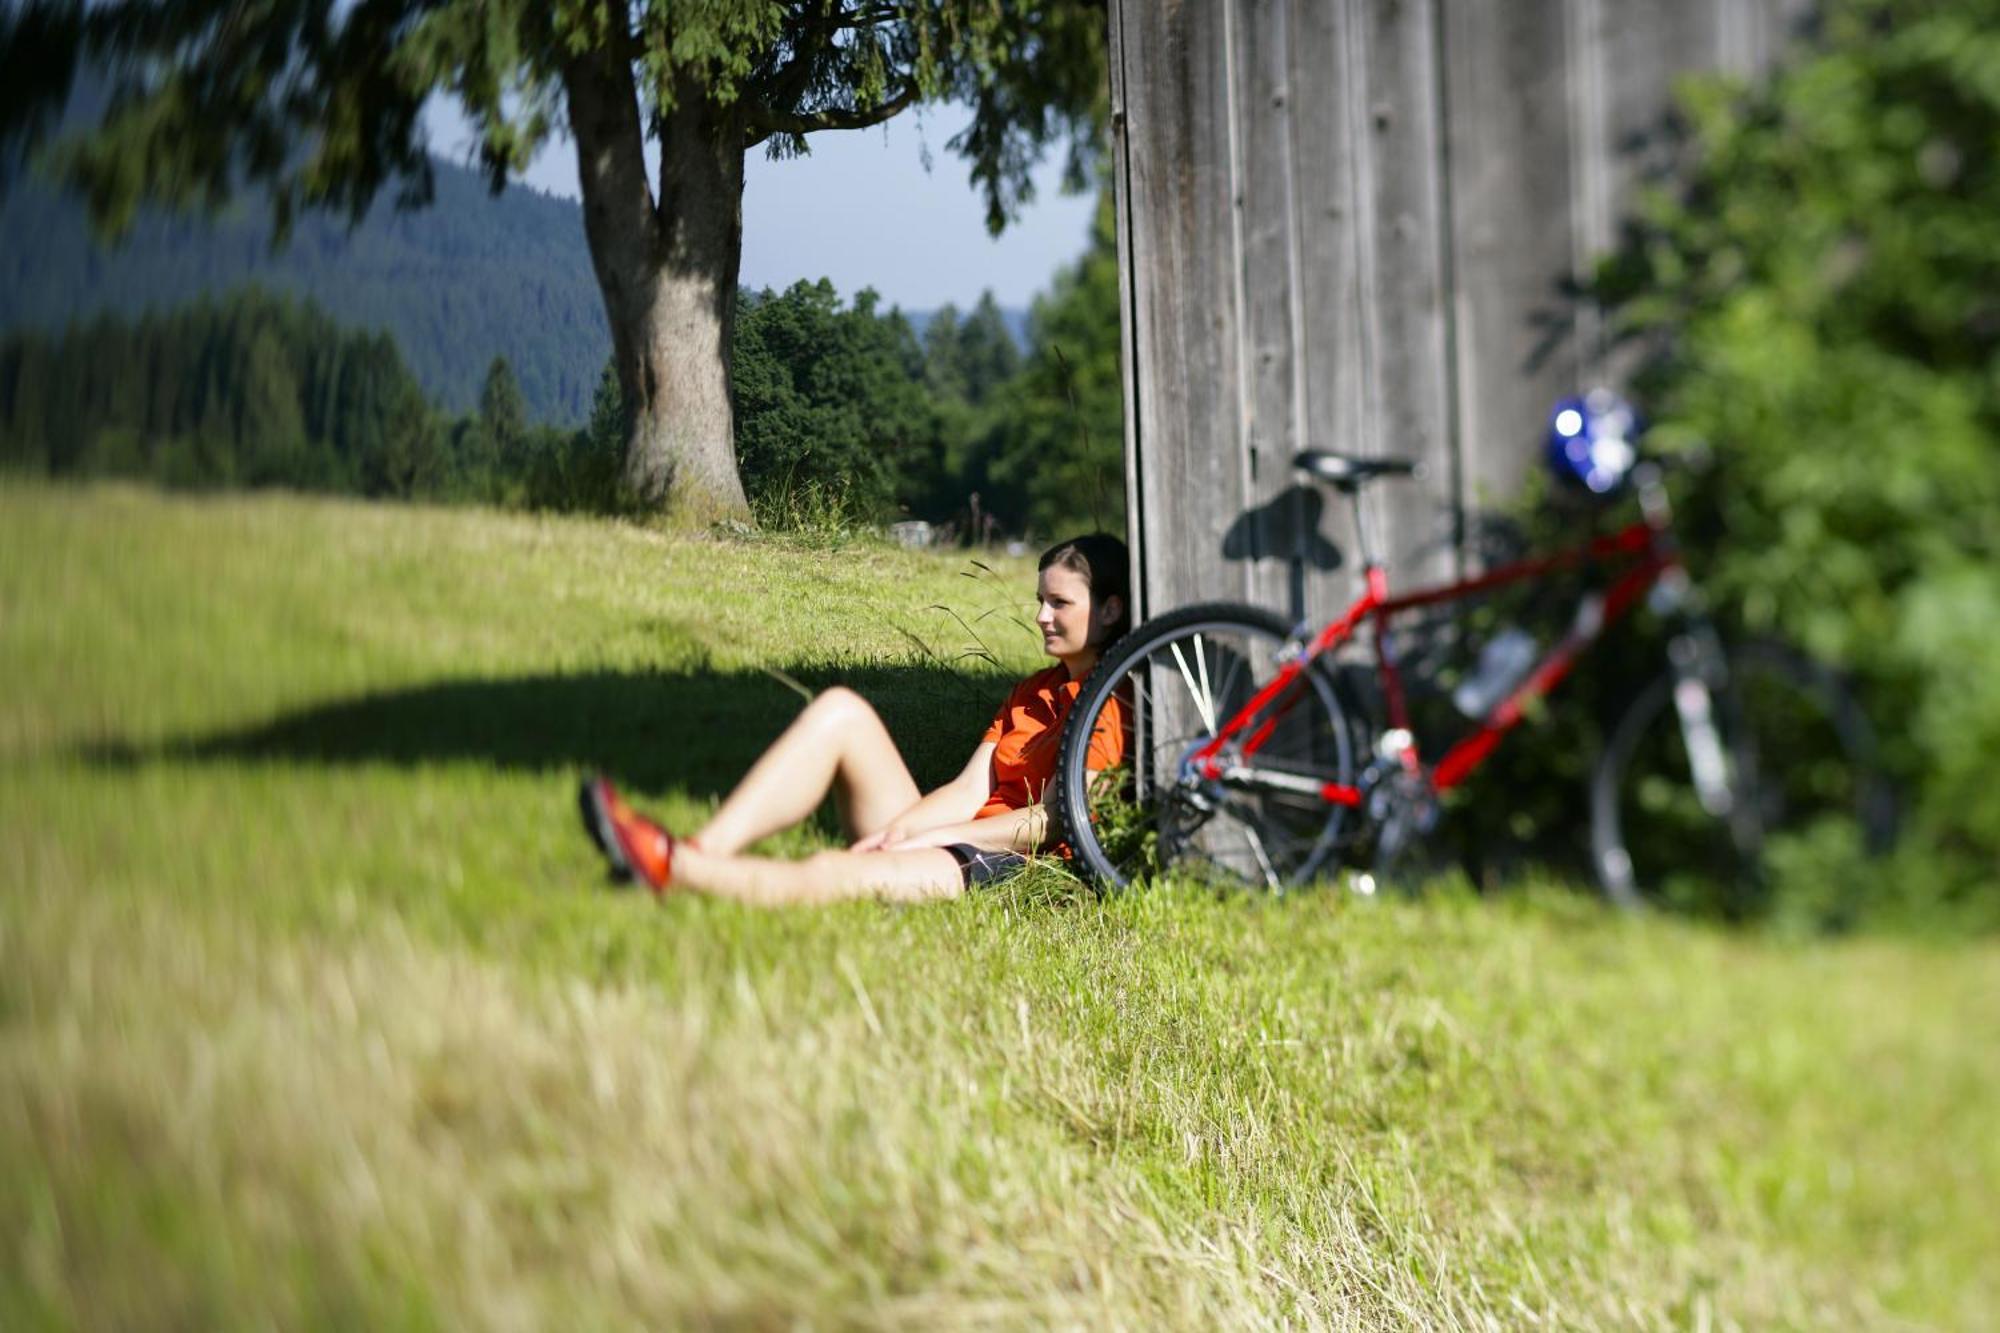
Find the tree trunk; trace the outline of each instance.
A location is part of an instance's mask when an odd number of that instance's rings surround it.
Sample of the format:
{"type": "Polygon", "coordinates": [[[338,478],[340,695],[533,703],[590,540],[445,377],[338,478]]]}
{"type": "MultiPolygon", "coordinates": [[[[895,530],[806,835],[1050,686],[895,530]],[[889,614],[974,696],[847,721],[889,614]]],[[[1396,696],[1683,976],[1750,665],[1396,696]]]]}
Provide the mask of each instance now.
{"type": "Polygon", "coordinates": [[[593,52],[564,69],[564,83],[577,147],[586,235],[611,326],[614,362],[629,419],[624,480],[640,504],[678,524],[697,526],[749,515],[735,456],[729,366],[741,237],[743,130],[733,116],[709,106],[698,86],[684,84],[674,110],[661,118],[660,196],[656,202],[646,175],[638,107],[629,64],[616,54],[593,52]]]}

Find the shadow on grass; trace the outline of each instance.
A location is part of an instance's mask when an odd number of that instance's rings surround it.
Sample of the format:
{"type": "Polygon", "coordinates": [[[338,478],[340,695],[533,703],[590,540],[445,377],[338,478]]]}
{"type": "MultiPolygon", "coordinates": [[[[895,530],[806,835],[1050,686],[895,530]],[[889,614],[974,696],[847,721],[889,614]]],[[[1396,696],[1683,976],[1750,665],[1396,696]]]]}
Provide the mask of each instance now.
{"type": "MultiPolygon", "coordinates": [[[[565,772],[598,769],[641,791],[679,790],[697,797],[724,793],[804,706],[805,698],[774,675],[760,670],[616,673],[612,672],[449,681],[321,703],[243,728],[143,745],[108,741],[85,749],[89,761],[116,768],[158,762],[263,761],[325,765],[382,763],[411,766],[477,761],[508,769],[565,772]]],[[[796,667],[787,673],[812,691],[845,684],[867,698],[882,714],[920,785],[928,788],[946,780],[960,769],[1013,680],[999,672],[954,670],[933,666],[796,667]]]]}

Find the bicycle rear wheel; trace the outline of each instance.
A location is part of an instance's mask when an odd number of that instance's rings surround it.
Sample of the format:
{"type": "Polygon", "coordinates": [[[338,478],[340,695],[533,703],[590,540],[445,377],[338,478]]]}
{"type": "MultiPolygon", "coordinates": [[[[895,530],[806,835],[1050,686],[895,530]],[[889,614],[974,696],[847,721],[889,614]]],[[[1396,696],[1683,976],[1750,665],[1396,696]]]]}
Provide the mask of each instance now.
{"type": "Polygon", "coordinates": [[[1304,671],[1243,735],[1264,733],[1253,757],[1231,759],[1223,777],[1206,778],[1189,761],[1277,672],[1290,639],[1287,625],[1271,612],[1235,604],[1202,604],[1178,610],[1142,625],[1108,652],[1080,691],[1065,730],[1053,791],[1047,801],[1083,872],[1111,892],[1171,869],[1272,888],[1304,882],[1331,866],[1350,810],[1327,802],[1319,791],[1326,783],[1352,784],[1354,768],[1349,720],[1332,679],[1320,669],[1304,671]],[[1115,736],[1123,757],[1115,766],[1098,773],[1106,736],[1115,736]]]}
{"type": "Polygon", "coordinates": [[[1893,800],[1876,770],[1873,731],[1845,687],[1831,671],[1779,645],[1759,642],[1728,649],[1721,672],[1708,689],[1669,670],[1641,691],[1614,728],[1593,778],[1591,793],[1593,857],[1600,885],[1611,900],[1625,907],[1658,906],[1696,913],[1742,916],[1760,903],[1787,864],[1803,864],[1816,854],[1854,859],[1856,854],[1881,852],[1893,836],[1893,800]]]}

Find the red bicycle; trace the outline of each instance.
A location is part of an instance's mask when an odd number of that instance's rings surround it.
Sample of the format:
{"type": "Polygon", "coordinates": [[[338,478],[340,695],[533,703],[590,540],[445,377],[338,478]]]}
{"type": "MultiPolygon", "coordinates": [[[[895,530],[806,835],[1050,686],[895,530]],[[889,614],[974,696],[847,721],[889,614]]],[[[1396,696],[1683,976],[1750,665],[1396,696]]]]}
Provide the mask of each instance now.
{"type": "MultiPolygon", "coordinates": [[[[1077,697],[1049,801],[1086,872],[1109,890],[1170,870],[1214,874],[1275,889],[1354,869],[1354,886],[1370,893],[1437,824],[1441,796],[1461,786],[1608,631],[1643,602],[1664,625],[1664,662],[1608,730],[1587,788],[1592,863],[1604,891],[1618,903],[1713,901],[1752,890],[1787,849],[1851,829],[1870,851],[1885,845],[1893,816],[1867,721],[1836,674],[1773,643],[1725,644],[1684,568],[1658,466],[1609,449],[1592,469],[1587,449],[1576,475],[1593,491],[1636,491],[1641,514],[1622,528],[1550,555],[1511,562],[1461,582],[1395,594],[1371,541],[1361,494],[1374,481],[1417,475],[1411,461],[1304,452],[1295,466],[1353,502],[1366,590],[1340,617],[1314,632],[1255,606],[1209,602],[1150,619],[1107,652],[1077,697]],[[1492,634],[1459,680],[1439,682],[1399,651],[1398,622],[1516,585],[1547,584],[1560,574],[1583,583],[1562,630],[1543,646],[1515,629],[1492,634]],[[1412,724],[1412,687],[1441,698],[1444,684],[1466,725],[1431,759],[1412,724]],[[1125,732],[1127,761],[1107,773],[1088,771],[1086,743],[1108,711],[1125,732]]],[[[1559,406],[1555,436],[1589,434],[1593,413],[1559,406]]]]}

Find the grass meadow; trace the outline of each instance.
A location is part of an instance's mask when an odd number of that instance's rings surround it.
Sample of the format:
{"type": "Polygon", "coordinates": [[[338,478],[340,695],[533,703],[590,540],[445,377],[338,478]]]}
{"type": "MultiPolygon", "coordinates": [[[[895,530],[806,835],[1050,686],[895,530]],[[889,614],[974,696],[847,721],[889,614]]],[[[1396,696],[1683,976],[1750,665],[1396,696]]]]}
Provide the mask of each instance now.
{"type": "Polygon", "coordinates": [[[844,681],[882,706],[924,780],[958,766],[1009,681],[1037,664],[1025,621],[1031,571],[855,544],[672,539],[628,525],[279,497],[171,498],[142,490],[7,484],[0,509],[0,1327],[1248,1327],[1975,1328],[2000,1322],[2000,947],[1884,938],[1813,942],[1614,916],[1559,884],[1375,902],[1328,890],[1227,898],[1167,885],[1100,902],[1052,870],[950,905],[766,912],[610,890],[573,814],[575,775],[602,765],[672,823],[692,824],[814,687],[844,681]]]}

